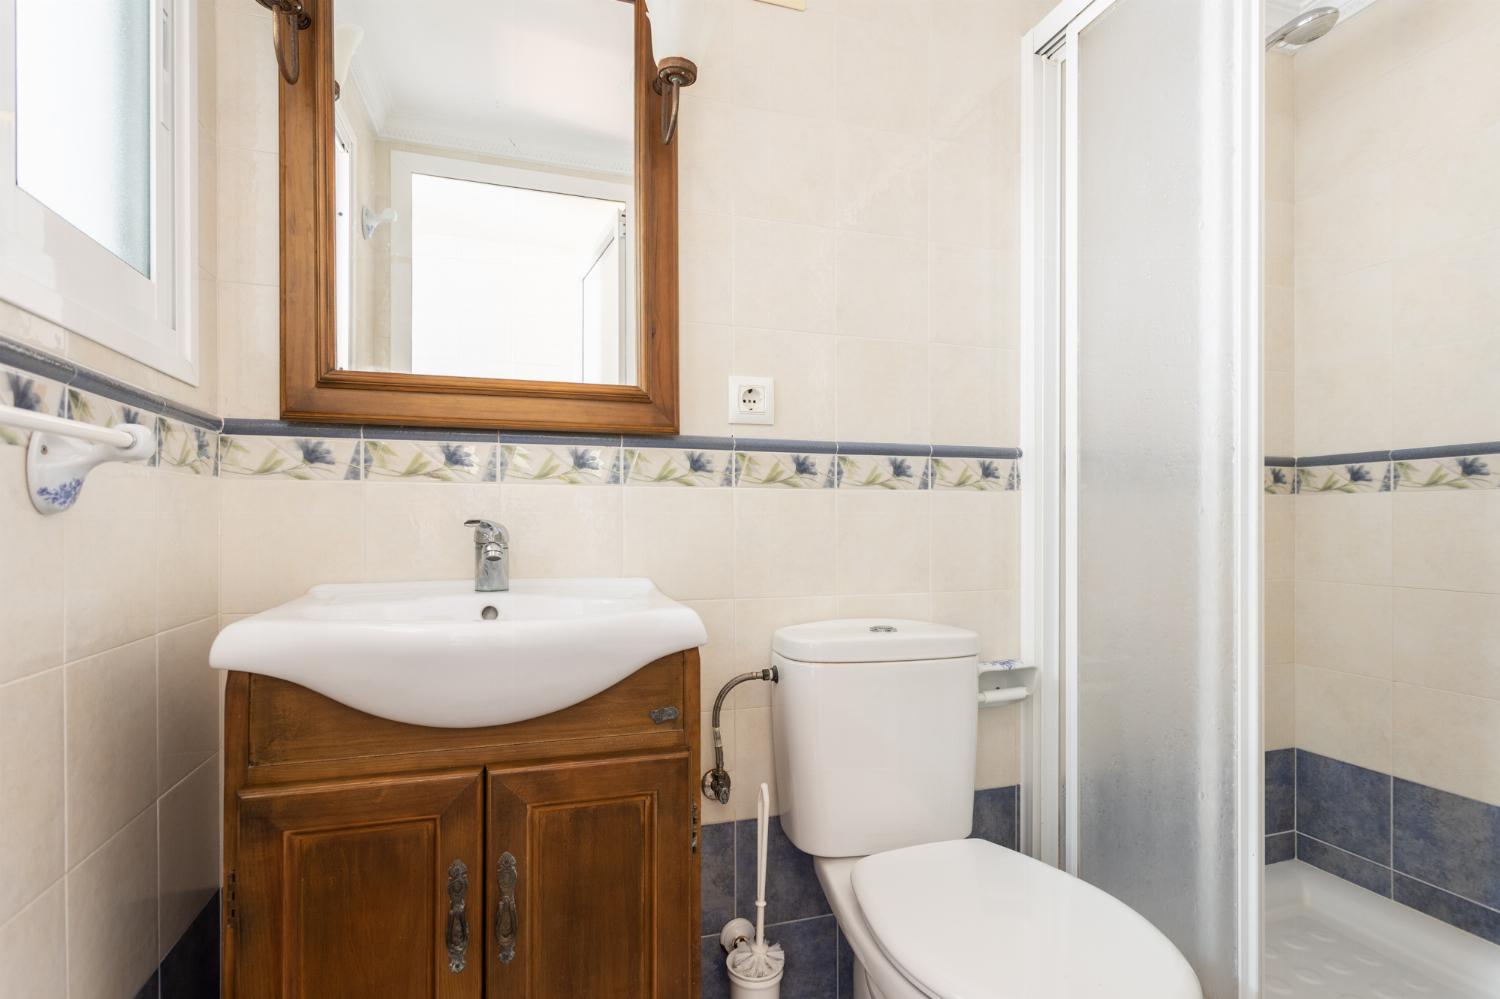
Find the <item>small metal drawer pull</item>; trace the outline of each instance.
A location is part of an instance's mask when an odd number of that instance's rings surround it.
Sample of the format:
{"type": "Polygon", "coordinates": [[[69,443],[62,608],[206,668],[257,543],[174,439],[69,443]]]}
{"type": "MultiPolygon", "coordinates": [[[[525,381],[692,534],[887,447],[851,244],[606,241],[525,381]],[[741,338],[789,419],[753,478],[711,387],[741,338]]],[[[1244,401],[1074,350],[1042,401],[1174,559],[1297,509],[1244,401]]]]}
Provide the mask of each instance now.
{"type": "Polygon", "coordinates": [[[499,859],[497,867],[497,880],[500,897],[497,904],[495,930],[498,960],[503,964],[509,964],[514,958],[519,928],[519,919],[516,901],[516,890],[518,878],[516,858],[508,850],[499,859]]]}
{"type": "Polygon", "coordinates": [[[655,724],[660,725],[669,722],[676,721],[679,717],[679,709],[675,706],[667,706],[658,708],[649,711],[649,716],[655,724]]]}
{"type": "Polygon", "coordinates": [[[445,937],[445,942],[449,960],[449,971],[456,973],[464,971],[466,966],[466,954],[469,942],[469,926],[466,911],[466,898],[468,887],[467,865],[461,859],[456,859],[449,865],[447,890],[450,901],[445,937]]]}

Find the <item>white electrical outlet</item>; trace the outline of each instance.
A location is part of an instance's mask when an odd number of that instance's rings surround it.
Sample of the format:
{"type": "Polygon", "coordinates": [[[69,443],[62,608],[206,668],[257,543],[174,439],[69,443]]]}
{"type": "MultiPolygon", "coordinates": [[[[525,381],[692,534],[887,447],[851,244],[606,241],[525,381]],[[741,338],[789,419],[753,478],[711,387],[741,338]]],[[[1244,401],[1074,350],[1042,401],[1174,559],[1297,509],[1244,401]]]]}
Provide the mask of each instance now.
{"type": "Polygon", "coordinates": [[[728,380],[729,398],[729,423],[734,424],[748,424],[769,425],[774,423],[774,380],[766,377],[736,376],[731,375],[728,380]]]}

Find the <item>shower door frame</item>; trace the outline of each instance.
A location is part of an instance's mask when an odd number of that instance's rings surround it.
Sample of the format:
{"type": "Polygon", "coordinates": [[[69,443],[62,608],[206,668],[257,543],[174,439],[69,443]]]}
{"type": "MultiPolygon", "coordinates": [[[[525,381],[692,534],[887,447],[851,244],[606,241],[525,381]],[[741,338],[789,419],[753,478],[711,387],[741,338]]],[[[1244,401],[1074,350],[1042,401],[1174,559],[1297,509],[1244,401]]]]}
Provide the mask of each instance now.
{"type": "MultiPolygon", "coordinates": [[[[1077,875],[1081,840],[1077,740],[1077,621],[1078,343],[1078,194],[1077,38],[1081,31],[1120,0],[1063,0],[1022,39],[1022,106],[1020,311],[1021,435],[1025,472],[1022,508],[1021,646],[1023,661],[1039,666],[1024,750],[1031,782],[1022,795],[1023,844],[1032,855],[1077,875]]],[[[1237,723],[1236,861],[1238,904],[1239,999],[1257,999],[1261,993],[1263,898],[1262,566],[1261,323],[1263,196],[1263,10],[1257,0],[1236,0],[1235,43],[1258,54],[1235,90],[1234,204],[1228,209],[1236,234],[1232,286],[1235,361],[1241,373],[1236,404],[1235,512],[1237,723]]]]}

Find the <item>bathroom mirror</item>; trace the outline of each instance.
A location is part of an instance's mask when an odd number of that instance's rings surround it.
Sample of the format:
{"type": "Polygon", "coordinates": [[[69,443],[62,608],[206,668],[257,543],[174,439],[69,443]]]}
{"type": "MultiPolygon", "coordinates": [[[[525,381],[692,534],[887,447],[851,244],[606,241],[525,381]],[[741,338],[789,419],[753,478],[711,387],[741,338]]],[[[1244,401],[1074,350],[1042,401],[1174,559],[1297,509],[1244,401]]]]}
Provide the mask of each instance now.
{"type": "Polygon", "coordinates": [[[669,434],[677,429],[676,141],[662,142],[656,66],[644,4],[613,0],[322,0],[308,6],[312,24],[301,33],[302,72],[296,84],[281,83],[283,417],[342,422],[669,434]]]}

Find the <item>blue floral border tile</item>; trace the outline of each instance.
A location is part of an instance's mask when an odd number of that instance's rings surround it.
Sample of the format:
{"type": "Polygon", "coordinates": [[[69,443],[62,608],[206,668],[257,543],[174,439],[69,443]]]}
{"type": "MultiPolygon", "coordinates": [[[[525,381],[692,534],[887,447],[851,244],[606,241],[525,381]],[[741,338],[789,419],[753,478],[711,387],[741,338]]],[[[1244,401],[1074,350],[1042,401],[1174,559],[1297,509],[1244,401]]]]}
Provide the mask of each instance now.
{"type": "Polygon", "coordinates": [[[217,474],[218,435],[211,431],[163,416],[156,419],[158,466],[166,470],[190,475],[211,477],[217,474]]]}
{"type": "Polygon", "coordinates": [[[224,433],[219,440],[219,469],[222,476],[244,476],[257,478],[314,481],[358,480],[362,478],[360,465],[354,461],[356,446],[361,442],[351,438],[237,436],[224,433]]]}
{"type": "Polygon", "coordinates": [[[918,456],[841,454],[836,457],[836,484],[839,489],[923,490],[932,488],[933,464],[930,458],[918,456]]]}
{"type": "MultiPolygon", "coordinates": [[[[145,411],[128,403],[112,399],[72,387],[66,390],[67,416],[72,419],[102,427],[114,427],[121,424],[134,424],[150,428],[156,433],[157,414],[145,411]]],[[[150,457],[129,463],[155,466],[158,459],[157,451],[153,451],[150,457]]]]}
{"type": "Polygon", "coordinates": [[[1394,487],[1401,490],[1490,490],[1500,488],[1500,463],[1491,454],[1402,460],[1392,462],[1394,487]]]}
{"type": "Polygon", "coordinates": [[[624,484],[635,486],[721,487],[733,484],[734,453],[727,450],[711,450],[687,448],[626,447],[622,453],[624,484]]]}
{"type": "Polygon", "coordinates": [[[1389,492],[1393,483],[1390,462],[1365,462],[1350,464],[1301,467],[1296,468],[1296,482],[1294,490],[1298,495],[1325,494],[1349,494],[1389,492]]]}
{"type": "Polygon", "coordinates": [[[1275,466],[1264,467],[1263,474],[1263,491],[1269,495],[1289,495],[1296,492],[1296,469],[1291,467],[1275,466]]]}
{"type": "MultiPolygon", "coordinates": [[[[65,395],[64,386],[59,382],[12,368],[0,366],[0,404],[50,415],[58,415],[63,412],[65,395]]],[[[29,432],[10,427],[0,426],[0,445],[25,446],[29,441],[29,432]]]]}
{"type": "Polygon", "coordinates": [[[837,455],[830,453],[770,452],[760,451],[737,451],[734,455],[734,485],[745,488],[818,489],[831,488],[837,484],[839,460],[837,455]]]}
{"type": "Polygon", "coordinates": [[[1020,472],[1018,459],[952,457],[939,457],[932,459],[935,488],[945,490],[962,490],[991,492],[1014,491],[1020,489],[1020,472]]]}
{"type": "Polygon", "coordinates": [[[410,439],[372,440],[360,441],[355,453],[358,463],[362,466],[365,480],[372,482],[414,482],[476,484],[497,482],[499,478],[499,449],[497,444],[462,441],[427,441],[410,439]]]}
{"type": "Polygon", "coordinates": [[[499,478],[505,482],[583,485],[618,484],[624,480],[623,456],[621,447],[590,444],[506,443],[501,445],[499,478]]]}

